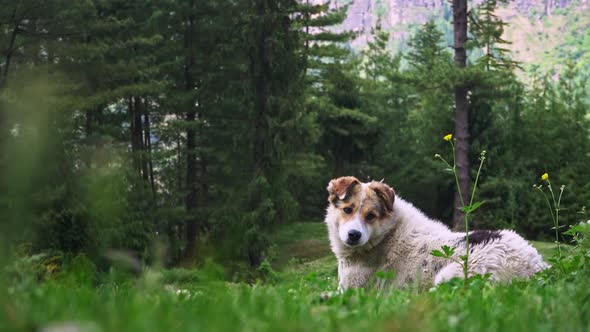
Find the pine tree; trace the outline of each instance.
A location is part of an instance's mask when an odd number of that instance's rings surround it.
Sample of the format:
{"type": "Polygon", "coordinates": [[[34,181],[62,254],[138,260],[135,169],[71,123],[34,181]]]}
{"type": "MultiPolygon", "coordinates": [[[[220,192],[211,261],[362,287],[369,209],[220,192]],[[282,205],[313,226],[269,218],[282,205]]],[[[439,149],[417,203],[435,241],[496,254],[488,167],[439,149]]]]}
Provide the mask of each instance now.
{"type": "Polygon", "coordinates": [[[166,220],[161,227],[174,245],[174,255],[177,260],[182,256],[189,261],[200,257],[196,249],[199,240],[211,226],[210,213],[216,209],[211,202],[214,198],[209,188],[224,180],[228,186],[237,185],[230,180],[243,178],[243,174],[228,175],[227,168],[238,164],[238,160],[226,158],[244,158],[243,154],[229,153],[228,139],[237,135],[228,132],[235,124],[232,117],[239,121],[240,113],[244,111],[243,100],[238,97],[243,91],[244,66],[246,62],[245,55],[241,50],[240,32],[243,28],[245,14],[237,4],[212,1],[174,1],[161,3],[153,19],[155,28],[163,37],[163,46],[154,52],[161,67],[160,72],[166,78],[163,89],[164,93],[153,97],[154,103],[159,108],[156,120],[162,123],[153,131],[158,140],[154,143],[155,155],[163,157],[155,161],[154,167],[160,170],[157,178],[162,184],[162,206],[166,220]],[[216,162],[229,164],[224,167],[209,167],[216,162]],[[177,208],[178,204],[185,207],[181,213],[177,208]]]}
{"type": "Polygon", "coordinates": [[[386,78],[391,79],[388,74],[399,71],[399,57],[392,57],[389,49],[388,48],[390,34],[382,30],[380,26],[378,26],[373,29],[371,34],[374,39],[367,44],[367,48],[363,53],[363,64],[362,69],[365,75],[374,82],[381,81],[386,78]]]}
{"type": "MultiPolygon", "coordinates": [[[[469,125],[469,115],[468,94],[469,88],[465,81],[459,81],[455,87],[455,126],[454,137],[456,141],[456,161],[458,181],[458,186],[454,201],[453,224],[454,229],[458,230],[462,227],[463,213],[460,208],[464,205],[460,198],[459,191],[466,197],[468,196],[470,179],[469,170],[469,140],[470,136],[469,125]]],[[[458,72],[462,72],[467,65],[467,58],[466,45],[467,39],[468,23],[467,0],[453,0],[452,4],[453,10],[453,15],[455,63],[458,72]]]]}
{"type": "MultiPolygon", "coordinates": [[[[333,32],[333,26],[343,23],[349,6],[344,6],[340,8],[330,8],[328,4],[322,5],[306,5],[302,23],[305,28],[305,50],[307,57],[307,83],[309,96],[306,101],[306,108],[317,115],[318,123],[322,130],[318,144],[324,151],[323,156],[326,160],[329,176],[333,177],[340,176],[345,173],[356,173],[363,172],[358,166],[360,161],[367,158],[368,148],[375,139],[377,131],[375,126],[376,118],[362,109],[362,100],[356,70],[357,62],[346,45],[355,34],[346,31],[340,32],[333,32]]],[[[373,72],[376,76],[378,68],[373,68],[373,72]]],[[[324,181],[330,180],[325,176],[324,181]]]]}
{"type": "Polygon", "coordinates": [[[488,71],[494,68],[498,69],[502,68],[511,69],[518,67],[518,63],[511,60],[509,56],[510,50],[501,45],[511,45],[512,43],[502,38],[507,23],[503,22],[496,14],[497,6],[497,0],[487,0],[471,11],[469,16],[469,20],[471,28],[470,31],[474,37],[469,43],[469,48],[479,48],[483,49],[483,55],[476,61],[488,71]]]}
{"type": "Polygon", "coordinates": [[[248,185],[250,198],[245,207],[252,212],[247,214],[246,220],[250,227],[246,234],[249,261],[251,266],[258,266],[263,258],[261,249],[267,241],[266,235],[278,220],[287,221],[291,218],[285,213],[293,200],[285,190],[286,184],[285,170],[287,166],[284,161],[289,160],[291,152],[288,148],[290,141],[284,124],[293,120],[300,96],[303,65],[303,59],[300,50],[301,45],[299,32],[295,28],[291,13],[299,8],[298,2],[291,0],[274,1],[260,0],[253,0],[251,18],[248,23],[248,41],[250,46],[248,50],[249,66],[248,74],[250,81],[249,92],[252,99],[253,113],[252,112],[253,135],[252,180],[248,185]],[[270,215],[274,215],[277,220],[271,220],[270,215]]]}
{"type": "Polygon", "coordinates": [[[454,115],[453,102],[453,76],[454,69],[452,55],[446,49],[446,44],[442,34],[437,28],[434,22],[427,22],[418,30],[410,40],[408,44],[410,48],[405,56],[409,66],[406,72],[408,84],[411,88],[407,129],[408,127],[409,144],[412,148],[409,152],[402,167],[405,172],[401,178],[406,191],[406,196],[430,214],[444,220],[448,219],[450,210],[445,207],[453,203],[446,198],[452,195],[452,183],[449,178],[439,177],[440,169],[430,156],[445,150],[446,146],[440,138],[453,124],[454,115]]]}
{"type": "Polygon", "coordinates": [[[434,90],[444,91],[452,88],[450,79],[452,70],[449,53],[444,46],[443,35],[437,28],[433,21],[429,21],[422,26],[410,40],[408,44],[409,50],[405,56],[408,62],[410,68],[409,73],[413,78],[412,83],[422,92],[428,92],[434,90]]]}

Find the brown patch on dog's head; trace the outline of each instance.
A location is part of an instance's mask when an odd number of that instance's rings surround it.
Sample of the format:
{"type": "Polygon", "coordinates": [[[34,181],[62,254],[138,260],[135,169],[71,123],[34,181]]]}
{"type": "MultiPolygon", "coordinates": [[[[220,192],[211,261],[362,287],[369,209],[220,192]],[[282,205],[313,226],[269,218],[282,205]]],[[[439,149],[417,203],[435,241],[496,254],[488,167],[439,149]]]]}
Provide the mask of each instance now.
{"type": "Polygon", "coordinates": [[[372,181],[369,185],[369,188],[373,190],[384,206],[387,212],[392,212],[395,198],[395,191],[385,183],[372,181]]]}
{"type": "Polygon", "coordinates": [[[342,216],[338,220],[343,223],[351,219],[356,213],[360,213],[362,219],[368,223],[373,223],[385,219],[391,215],[395,198],[395,193],[393,189],[386,184],[379,182],[372,182],[367,185],[363,185],[359,180],[354,177],[349,176],[335,179],[328,184],[329,200],[332,205],[340,210],[342,216]]]}
{"type": "Polygon", "coordinates": [[[341,177],[330,181],[327,189],[329,193],[329,200],[332,204],[336,204],[337,200],[346,200],[350,198],[356,186],[360,185],[360,181],[354,177],[350,176],[346,177],[341,177]]]}
{"type": "Polygon", "coordinates": [[[327,210],[326,220],[331,227],[332,232],[336,231],[339,240],[349,247],[361,247],[370,241],[374,244],[378,243],[395,224],[393,206],[395,198],[395,192],[386,184],[377,182],[363,183],[353,177],[343,177],[330,181],[328,188],[330,205],[327,210]]]}
{"type": "Polygon", "coordinates": [[[393,189],[383,183],[371,182],[365,187],[363,200],[361,203],[361,210],[359,211],[362,219],[368,224],[372,224],[376,223],[381,224],[381,221],[388,220],[393,209],[393,203],[395,195],[393,189]]]}

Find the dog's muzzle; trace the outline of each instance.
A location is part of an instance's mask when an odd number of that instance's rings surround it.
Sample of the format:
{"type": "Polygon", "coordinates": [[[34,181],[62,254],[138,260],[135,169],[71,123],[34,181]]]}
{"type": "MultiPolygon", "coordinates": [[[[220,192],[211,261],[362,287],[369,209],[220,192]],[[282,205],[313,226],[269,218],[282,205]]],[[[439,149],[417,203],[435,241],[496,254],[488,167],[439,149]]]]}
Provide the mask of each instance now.
{"type": "Polygon", "coordinates": [[[350,230],[348,233],[348,238],[347,236],[346,244],[350,245],[351,246],[357,245],[362,236],[362,234],[360,231],[354,230],[350,230]]]}

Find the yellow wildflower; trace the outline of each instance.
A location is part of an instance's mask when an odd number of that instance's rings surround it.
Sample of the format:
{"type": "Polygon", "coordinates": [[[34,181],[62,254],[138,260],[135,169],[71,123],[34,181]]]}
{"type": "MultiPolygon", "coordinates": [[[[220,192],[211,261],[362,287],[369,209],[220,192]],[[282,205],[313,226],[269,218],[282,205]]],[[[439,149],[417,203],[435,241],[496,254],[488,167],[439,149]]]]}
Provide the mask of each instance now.
{"type": "Polygon", "coordinates": [[[545,181],[549,180],[549,176],[548,173],[544,173],[541,177],[541,179],[545,181]]]}
{"type": "Polygon", "coordinates": [[[444,140],[447,141],[451,141],[453,137],[453,136],[452,134],[448,134],[444,136],[444,140]]]}

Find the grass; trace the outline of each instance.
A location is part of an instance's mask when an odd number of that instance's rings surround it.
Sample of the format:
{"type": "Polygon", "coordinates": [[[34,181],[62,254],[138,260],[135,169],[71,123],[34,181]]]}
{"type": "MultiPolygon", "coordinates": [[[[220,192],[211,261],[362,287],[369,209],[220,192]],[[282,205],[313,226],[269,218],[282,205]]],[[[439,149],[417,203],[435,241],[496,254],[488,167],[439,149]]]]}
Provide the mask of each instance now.
{"type": "Polygon", "coordinates": [[[272,263],[274,268],[279,269],[283,269],[290,263],[303,263],[326,257],[331,255],[328,242],[326,225],[322,222],[304,222],[302,223],[296,223],[291,226],[279,230],[273,237],[277,254],[272,263]]]}
{"type": "MultiPolygon", "coordinates": [[[[528,281],[517,281],[510,284],[492,284],[480,278],[474,279],[464,291],[459,280],[428,290],[407,289],[382,292],[375,290],[351,290],[341,294],[336,293],[336,262],[328,250],[325,227],[322,223],[296,224],[276,235],[275,239],[283,251],[277,253],[278,280],[252,285],[212,280],[200,276],[200,271],[179,270],[166,272],[148,271],[138,278],[121,277],[115,270],[99,283],[91,278],[71,277],[73,273],[66,273],[48,282],[20,282],[0,294],[0,331],[64,331],[68,328],[73,331],[357,331],[363,330],[388,331],[590,331],[590,289],[587,285],[589,274],[587,269],[565,274],[555,270],[535,277],[528,281]]],[[[538,242],[534,244],[550,255],[552,244],[538,242]]]]}
{"type": "MultiPolygon", "coordinates": [[[[330,252],[326,225],[322,222],[302,222],[282,229],[274,235],[273,240],[277,248],[281,249],[277,251],[277,255],[273,262],[273,266],[277,269],[283,269],[289,265],[289,262],[294,263],[304,263],[324,258],[333,254],[330,252]]],[[[552,257],[557,251],[554,242],[532,241],[529,242],[546,258],[552,257]]]]}
{"type": "MultiPolygon", "coordinates": [[[[531,241],[529,241],[539,252],[546,259],[551,257],[557,254],[557,247],[555,243],[553,242],[531,241]]],[[[561,246],[564,253],[567,253],[567,249],[572,246],[570,246],[562,243],[561,246]]]]}

